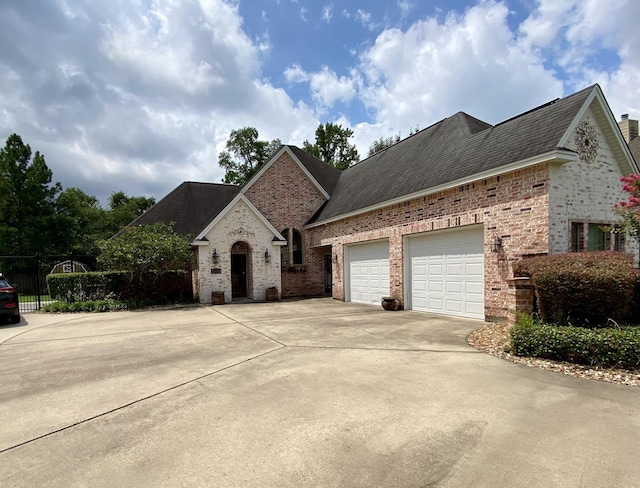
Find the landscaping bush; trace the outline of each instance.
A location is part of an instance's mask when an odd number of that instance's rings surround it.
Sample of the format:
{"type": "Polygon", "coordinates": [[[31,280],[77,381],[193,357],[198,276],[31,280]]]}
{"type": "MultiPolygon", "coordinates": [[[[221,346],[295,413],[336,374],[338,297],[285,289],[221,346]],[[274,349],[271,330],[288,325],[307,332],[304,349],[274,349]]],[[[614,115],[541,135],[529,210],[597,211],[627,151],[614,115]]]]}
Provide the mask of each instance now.
{"type": "Polygon", "coordinates": [[[108,272],[66,273],[61,273],[51,274],[46,277],[49,293],[52,299],[63,301],[67,303],[82,302],[96,300],[101,300],[111,297],[115,297],[119,296],[123,280],[126,276],[126,272],[118,271],[110,271],[108,272]]]}
{"type": "Polygon", "coordinates": [[[516,262],[513,267],[515,276],[530,276],[534,284],[539,314],[543,322],[561,325],[579,325],[585,327],[600,327],[607,326],[611,319],[619,323],[627,323],[633,320],[636,279],[637,272],[633,267],[633,257],[625,253],[605,251],[597,252],[570,253],[535,257],[516,262]]]}
{"type": "Polygon", "coordinates": [[[629,369],[636,369],[640,367],[640,327],[636,326],[631,327],[590,329],[582,327],[545,325],[537,322],[527,315],[520,315],[516,324],[510,330],[511,339],[509,350],[514,355],[549,359],[593,366],[610,367],[619,367],[629,369]]]}

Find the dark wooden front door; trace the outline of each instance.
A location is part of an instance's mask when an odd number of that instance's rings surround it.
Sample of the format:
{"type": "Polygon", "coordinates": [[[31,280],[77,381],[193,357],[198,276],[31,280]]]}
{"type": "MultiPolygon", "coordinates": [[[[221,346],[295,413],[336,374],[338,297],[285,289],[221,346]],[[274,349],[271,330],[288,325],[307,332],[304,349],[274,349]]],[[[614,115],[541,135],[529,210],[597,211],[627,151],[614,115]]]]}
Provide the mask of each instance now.
{"type": "Polygon", "coordinates": [[[231,267],[232,289],[232,298],[239,298],[247,296],[247,254],[231,254],[231,267]]]}

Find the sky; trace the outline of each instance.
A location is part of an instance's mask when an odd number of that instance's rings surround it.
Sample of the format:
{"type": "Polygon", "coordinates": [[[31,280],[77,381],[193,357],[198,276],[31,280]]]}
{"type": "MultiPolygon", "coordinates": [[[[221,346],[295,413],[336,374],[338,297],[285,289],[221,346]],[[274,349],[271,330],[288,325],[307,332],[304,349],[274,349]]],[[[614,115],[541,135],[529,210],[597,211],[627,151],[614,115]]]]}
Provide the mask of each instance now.
{"type": "Polygon", "coordinates": [[[64,189],[76,187],[105,203],[113,191],[160,199],[183,181],[221,182],[224,174],[217,161],[232,130],[249,126],[258,129],[260,138],[301,146],[305,140],[313,141],[318,124],[332,122],[351,128],[361,158],[366,157],[371,141],[400,133],[402,137],[461,111],[493,124],[599,82],[617,120],[626,113],[640,119],[640,0],[51,0],[0,0],[0,143],[14,132],[42,155],[64,189]]]}

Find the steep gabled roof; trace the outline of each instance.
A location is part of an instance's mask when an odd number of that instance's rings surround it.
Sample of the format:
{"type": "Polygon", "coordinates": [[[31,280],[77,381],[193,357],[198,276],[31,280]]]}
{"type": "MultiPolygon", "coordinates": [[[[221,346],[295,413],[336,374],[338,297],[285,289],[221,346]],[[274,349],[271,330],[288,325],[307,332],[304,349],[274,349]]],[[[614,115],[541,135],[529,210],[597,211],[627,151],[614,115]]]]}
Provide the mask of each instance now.
{"type": "Polygon", "coordinates": [[[194,236],[199,234],[231,201],[239,192],[242,187],[234,185],[190,182],[185,181],[129,225],[145,225],[161,222],[166,223],[175,222],[174,230],[180,234],[186,235],[190,234],[194,236]]]}
{"type": "Polygon", "coordinates": [[[341,171],[319,159],[311,155],[294,145],[286,145],[329,195],[331,196],[341,174],[341,171]]]}
{"type": "Polygon", "coordinates": [[[594,90],[599,89],[596,84],[565,98],[555,100],[493,126],[460,112],[429,127],[343,171],[330,200],[309,222],[309,224],[332,220],[430,189],[439,188],[520,161],[561,150],[569,151],[557,146],[578,113],[594,90]]]}
{"type": "Polygon", "coordinates": [[[268,162],[262,166],[258,172],[253,175],[243,188],[243,193],[247,190],[287,151],[295,163],[299,165],[303,172],[308,176],[310,180],[327,199],[332,195],[341,172],[332,166],[292,145],[282,145],[272,156],[268,162]]]}

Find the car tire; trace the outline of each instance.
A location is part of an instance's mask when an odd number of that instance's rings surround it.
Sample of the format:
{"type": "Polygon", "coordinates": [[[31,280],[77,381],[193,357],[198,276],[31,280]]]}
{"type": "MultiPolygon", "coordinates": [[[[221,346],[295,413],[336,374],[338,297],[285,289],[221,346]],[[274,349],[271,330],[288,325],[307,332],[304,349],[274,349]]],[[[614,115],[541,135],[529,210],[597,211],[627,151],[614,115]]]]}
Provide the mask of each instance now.
{"type": "Polygon", "coordinates": [[[10,320],[12,324],[18,324],[20,321],[20,315],[13,315],[15,316],[11,316],[10,320]]]}

